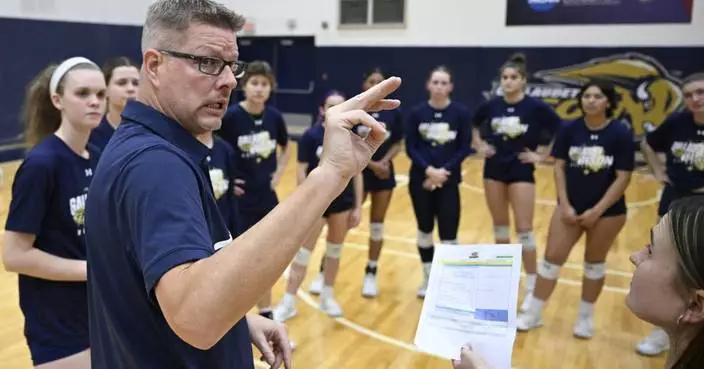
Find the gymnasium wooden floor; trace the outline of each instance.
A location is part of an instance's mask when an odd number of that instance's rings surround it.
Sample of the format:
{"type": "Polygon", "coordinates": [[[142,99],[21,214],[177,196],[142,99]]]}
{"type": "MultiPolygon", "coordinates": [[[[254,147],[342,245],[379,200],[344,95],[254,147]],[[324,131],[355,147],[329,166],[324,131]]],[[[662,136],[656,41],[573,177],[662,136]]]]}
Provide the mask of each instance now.
{"type": "MultiPolygon", "coordinates": [[[[409,164],[407,157],[403,153],[395,159],[399,184],[388,213],[386,224],[386,239],[379,267],[379,281],[380,295],[374,300],[363,299],[360,294],[363,272],[367,258],[368,212],[364,214],[361,225],[349,233],[342,259],[336,294],[345,313],[344,318],[332,319],[317,309],[317,298],[306,293],[307,287],[317,271],[323,248],[322,238],[312,258],[308,275],[299,294],[298,315],[287,323],[290,335],[298,345],[294,355],[294,367],[309,369],[342,368],[346,369],[405,368],[449,369],[452,365],[446,360],[418,352],[412,344],[422,304],[415,294],[421,275],[420,264],[415,245],[415,224],[405,179],[409,164]]],[[[659,187],[646,173],[639,173],[634,176],[627,193],[630,210],[628,222],[609,255],[606,286],[595,309],[595,338],[589,342],[572,338],[571,328],[578,309],[581,289],[583,244],[577,245],[562,272],[560,281],[546,309],[544,327],[529,333],[519,333],[514,346],[513,365],[516,369],[588,369],[595,368],[661,369],[665,358],[643,358],[634,353],[634,345],[650,331],[650,326],[640,321],[629,312],[624,303],[633,268],[628,260],[630,253],[646,244],[650,228],[655,221],[659,187]]],[[[22,332],[23,318],[19,309],[15,275],[7,273],[4,269],[0,271],[0,367],[6,369],[23,369],[32,367],[22,332]]],[[[465,174],[461,190],[462,213],[459,237],[460,243],[489,243],[493,241],[491,220],[484,201],[481,182],[481,160],[467,159],[463,166],[465,174]]],[[[536,173],[538,199],[535,211],[535,226],[540,258],[543,253],[548,221],[554,208],[555,190],[553,184],[551,166],[540,166],[536,173]]],[[[13,175],[18,162],[1,164],[5,174],[0,197],[2,209],[1,219],[4,226],[13,175]]],[[[292,159],[278,192],[282,198],[295,189],[295,159],[292,159]]],[[[274,302],[278,301],[283,292],[283,277],[274,288],[274,302]]]]}

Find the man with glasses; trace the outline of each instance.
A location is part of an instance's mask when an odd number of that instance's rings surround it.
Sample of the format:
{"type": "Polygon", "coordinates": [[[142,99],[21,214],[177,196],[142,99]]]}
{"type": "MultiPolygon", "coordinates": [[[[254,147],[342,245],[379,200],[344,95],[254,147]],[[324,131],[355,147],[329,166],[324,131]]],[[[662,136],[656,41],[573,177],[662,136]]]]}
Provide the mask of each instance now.
{"type": "Polygon", "coordinates": [[[123,120],[103,152],[86,199],[86,228],[92,367],[98,369],[149,368],[253,368],[252,342],[272,368],[291,365],[290,345],[284,327],[256,314],[247,315],[265,291],[270,289],[297,252],[309,229],[353,177],[362,171],[385,137],[384,127],[365,112],[396,108],[400,102],[383,98],[400,86],[400,78],[391,78],[329,111],[321,164],[291,196],[279,204],[267,217],[233,241],[215,203],[206,162],[209,151],[198,139],[199,135],[219,128],[229,97],[245,67],[239,60],[235,34],[244,24],[243,18],[211,0],[159,0],[150,5],[143,30],[141,84],[137,101],[129,101],[122,114],[123,120]]]}

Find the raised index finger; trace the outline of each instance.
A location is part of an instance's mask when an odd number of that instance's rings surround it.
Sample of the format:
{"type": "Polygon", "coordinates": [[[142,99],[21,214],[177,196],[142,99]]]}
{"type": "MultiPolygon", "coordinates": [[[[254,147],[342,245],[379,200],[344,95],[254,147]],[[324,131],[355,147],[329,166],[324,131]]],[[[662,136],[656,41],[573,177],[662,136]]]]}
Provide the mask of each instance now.
{"type": "Polygon", "coordinates": [[[401,79],[398,77],[390,77],[361,93],[330,109],[337,113],[355,110],[363,110],[367,111],[374,106],[377,105],[391,93],[395,91],[401,84],[401,79]]]}

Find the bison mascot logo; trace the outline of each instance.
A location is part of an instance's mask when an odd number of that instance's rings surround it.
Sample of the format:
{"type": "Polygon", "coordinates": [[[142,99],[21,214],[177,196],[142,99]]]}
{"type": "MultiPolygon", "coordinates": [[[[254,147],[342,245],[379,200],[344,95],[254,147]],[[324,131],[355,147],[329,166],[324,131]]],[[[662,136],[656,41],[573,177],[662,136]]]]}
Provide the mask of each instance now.
{"type": "MultiPolygon", "coordinates": [[[[563,119],[570,120],[578,118],[581,114],[577,106],[576,96],[581,86],[591,81],[601,80],[613,83],[619,96],[619,103],[615,113],[617,117],[629,122],[637,138],[652,130],[664,121],[667,116],[682,107],[683,97],[679,81],[654,59],[638,53],[628,53],[601,58],[596,58],[583,63],[549,70],[542,70],[535,73],[528,79],[527,94],[543,100],[552,106],[563,119]]],[[[491,91],[485,94],[487,98],[492,95],[501,95],[499,81],[495,80],[491,91]]]]}

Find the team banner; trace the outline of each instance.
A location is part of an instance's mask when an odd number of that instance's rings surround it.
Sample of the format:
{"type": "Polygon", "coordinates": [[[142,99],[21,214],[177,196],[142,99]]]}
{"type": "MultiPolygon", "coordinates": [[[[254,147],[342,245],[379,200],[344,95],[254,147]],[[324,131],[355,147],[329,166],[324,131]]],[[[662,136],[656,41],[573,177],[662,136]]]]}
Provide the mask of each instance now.
{"type": "MultiPolygon", "coordinates": [[[[613,84],[618,94],[618,105],[615,111],[615,116],[632,127],[635,138],[641,137],[646,133],[655,129],[669,115],[683,107],[684,99],[679,80],[655,59],[644,54],[632,52],[623,54],[614,54],[609,56],[589,59],[582,62],[551,69],[538,70],[529,77],[526,89],[528,95],[541,99],[553,107],[565,121],[579,118],[582,114],[578,107],[577,94],[582,86],[592,81],[606,81],[613,84]]],[[[484,96],[487,100],[493,96],[502,94],[499,79],[495,78],[489,91],[484,91],[484,96]]]]}
{"type": "Polygon", "coordinates": [[[525,25],[565,25],[588,24],[643,24],[666,23],[691,23],[692,17],[693,0],[507,0],[506,26],[525,25]]]}

